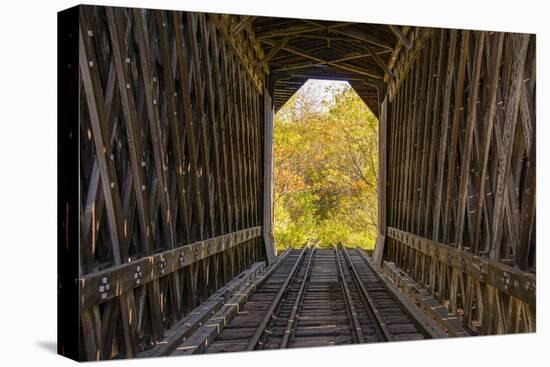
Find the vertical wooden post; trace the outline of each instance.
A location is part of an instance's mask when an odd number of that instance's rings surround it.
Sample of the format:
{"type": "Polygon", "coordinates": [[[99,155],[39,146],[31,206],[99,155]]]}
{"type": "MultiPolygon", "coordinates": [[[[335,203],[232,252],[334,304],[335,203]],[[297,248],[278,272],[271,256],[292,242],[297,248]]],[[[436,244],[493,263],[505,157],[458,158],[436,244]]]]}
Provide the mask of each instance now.
{"type": "Polygon", "coordinates": [[[377,226],[378,232],[373,259],[376,264],[381,265],[382,261],[386,236],[386,168],[387,164],[386,157],[387,120],[387,95],[380,104],[379,115],[379,157],[378,161],[379,165],[378,170],[378,217],[377,226]]]}
{"type": "Polygon", "coordinates": [[[263,204],[263,232],[264,244],[266,251],[267,263],[269,264],[273,261],[276,254],[273,238],[273,135],[274,113],[272,99],[267,89],[264,89],[264,171],[263,204]]]}

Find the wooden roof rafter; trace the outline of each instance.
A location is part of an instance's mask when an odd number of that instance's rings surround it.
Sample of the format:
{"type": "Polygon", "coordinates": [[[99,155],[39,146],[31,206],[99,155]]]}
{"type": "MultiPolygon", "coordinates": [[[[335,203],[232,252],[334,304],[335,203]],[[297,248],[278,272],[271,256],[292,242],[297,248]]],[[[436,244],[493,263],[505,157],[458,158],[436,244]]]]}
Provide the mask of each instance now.
{"type": "Polygon", "coordinates": [[[257,34],[256,38],[260,41],[270,39],[287,36],[294,36],[299,35],[305,33],[310,33],[319,31],[323,29],[323,27],[301,26],[297,26],[299,27],[295,27],[270,31],[266,33],[261,33],[257,34]]]}
{"type": "MultiPolygon", "coordinates": [[[[322,63],[310,61],[307,61],[302,63],[292,64],[285,66],[273,69],[272,72],[279,72],[300,69],[315,66],[327,65],[327,62],[322,62],[322,63]]],[[[351,54],[339,59],[331,60],[332,63],[337,63],[356,59],[360,59],[365,58],[370,56],[370,54],[361,52],[358,52],[351,54]]]]}
{"type": "Polygon", "coordinates": [[[265,57],[257,62],[257,67],[263,66],[269,72],[270,84],[276,111],[280,108],[305,81],[312,79],[344,80],[349,82],[376,115],[378,114],[379,93],[380,85],[385,80],[395,80],[394,72],[391,67],[391,58],[397,46],[408,48],[407,28],[394,27],[393,29],[386,25],[376,25],[337,21],[256,17],[252,23],[256,37],[264,50],[265,57]]]}
{"type": "MultiPolygon", "coordinates": [[[[334,61],[326,60],[311,53],[291,46],[285,45],[280,48],[287,51],[303,57],[314,61],[322,65],[330,65],[340,69],[348,71],[376,79],[381,79],[380,75],[376,75],[366,69],[349,64],[344,62],[340,60],[334,61]]],[[[262,42],[270,44],[273,46],[277,45],[271,41],[263,40],[262,42]]]]}
{"type": "Polygon", "coordinates": [[[332,68],[331,69],[329,65],[326,70],[320,71],[317,69],[313,69],[305,70],[298,72],[294,72],[283,74],[273,74],[273,80],[275,81],[284,80],[288,78],[320,79],[329,80],[336,80],[355,81],[360,82],[367,81],[373,83],[375,83],[377,80],[355,75],[353,73],[341,71],[337,69],[332,68]]]}
{"type": "Polygon", "coordinates": [[[233,35],[237,35],[245,29],[250,27],[252,23],[256,17],[254,16],[244,16],[235,26],[232,30],[233,35]]]}
{"type": "Polygon", "coordinates": [[[361,34],[355,30],[350,30],[344,31],[340,30],[336,30],[335,32],[355,38],[361,40],[362,38],[365,42],[364,46],[371,55],[378,65],[383,69],[385,73],[393,79],[395,76],[393,72],[389,68],[387,64],[367,45],[368,41],[368,37],[361,34]]]}
{"type": "MultiPolygon", "coordinates": [[[[357,26],[357,23],[342,23],[326,28],[329,34],[336,34],[361,41],[367,43],[383,48],[389,49],[393,49],[395,45],[390,42],[376,33],[367,31],[363,28],[357,26]]],[[[306,22],[313,23],[317,23],[314,21],[308,21],[306,22]]]]}
{"type": "Polygon", "coordinates": [[[412,42],[410,41],[399,27],[391,25],[389,25],[390,30],[394,33],[404,47],[406,47],[409,51],[412,47],[412,42]]]}

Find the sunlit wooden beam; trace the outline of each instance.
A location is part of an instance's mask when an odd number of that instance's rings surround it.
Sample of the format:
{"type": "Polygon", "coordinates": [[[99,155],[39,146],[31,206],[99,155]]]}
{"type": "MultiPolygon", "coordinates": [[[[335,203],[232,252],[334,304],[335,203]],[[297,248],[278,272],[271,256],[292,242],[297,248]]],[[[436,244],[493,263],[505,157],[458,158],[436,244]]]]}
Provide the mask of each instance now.
{"type": "Polygon", "coordinates": [[[264,60],[266,63],[270,61],[281,49],[285,47],[288,42],[292,37],[293,36],[287,35],[280,41],[269,51],[264,60]]]}
{"type": "Polygon", "coordinates": [[[405,47],[410,50],[412,47],[412,43],[397,26],[389,25],[389,27],[392,32],[398,39],[403,45],[405,47]]]}
{"type": "Polygon", "coordinates": [[[257,62],[255,66],[255,70],[256,70],[260,69],[263,65],[267,66],[270,60],[282,49],[293,36],[288,35],[278,42],[276,46],[271,49],[262,61],[257,62]]]}
{"type": "Polygon", "coordinates": [[[240,21],[233,29],[233,34],[236,35],[237,35],[246,28],[253,22],[256,17],[257,16],[244,16],[240,21]]]}

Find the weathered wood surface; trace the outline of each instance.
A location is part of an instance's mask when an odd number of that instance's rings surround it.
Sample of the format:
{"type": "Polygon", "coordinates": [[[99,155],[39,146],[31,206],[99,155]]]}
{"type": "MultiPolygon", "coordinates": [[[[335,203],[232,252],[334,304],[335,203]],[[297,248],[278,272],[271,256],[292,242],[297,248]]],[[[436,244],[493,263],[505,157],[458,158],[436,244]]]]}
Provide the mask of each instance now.
{"type": "Polygon", "coordinates": [[[388,278],[395,283],[396,287],[403,290],[409,300],[414,302],[425,314],[425,317],[431,317],[449,336],[456,337],[471,336],[471,332],[464,328],[463,323],[456,314],[450,313],[449,310],[428,294],[428,292],[416,283],[403,271],[390,262],[383,261],[383,271],[388,278]]]}
{"type": "Polygon", "coordinates": [[[437,337],[447,337],[446,333],[430,319],[406,296],[397,289],[385,284],[383,279],[356,249],[313,249],[293,249],[285,260],[278,259],[280,266],[259,276],[255,282],[235,296],[174,351],[173,355],[180,355],[285,348],[362,343],[396,340],[414,340],[437,337]]]}
{"type": "Polygon", "coordinates": [[[473,277],[498,289],[500,292],[505,293],[531,305],[535,307],[536,301],[536,279],[534,274],[527,272],[518,269],[457,248],[455,246],[442,244],[428,239],[398,230],[390,227],[388,230],[389,237],[407,246],[411,249],[416,251],[448,266],[459,268],[464,274],[473,277]]]}
{"type": "Polygon", "coordinates": [[[280,268],[289,264],[294,264],[296,260],[291,251],[287,251],[276,259],[269,267],[256,278],[242,286],[238,293],[232,297],[201,327],[191,336],[180,344],[173,352],[172,355],[184,355],[202,353],[213,341],[231,321],[238,313],[242,311],[242,307],[249,299],[264,283],[268,282],[272,274],[277,274],[281,272],[280,268]]]}
{"type": "Polygon", "coordinates": [[[265,261],[256,263],[233,279],[215,293],[207,300],[201,304],[182,319],[172,328],[166,332],[163,338],[152,348],[137,355],[140,358],[165,356],[171,353],[195,331],[207,321],[209,317],[215,314],[237,291],[250,282],[265,268],[265,261]]]}
{"type": "Polygon", "coordinates": [[[256,17],[251,24],[256,38],[263,47],[265,57],[258,61],[258,65],[269,71],[270,91],[276,112],[309,78],[322,79],[347,80],[354,89],[375,115],[379,115],[379,95],[384,88],[383,81],[385,77],[393,80],[394,74],[390,67],[392,52],[400,37],[404,40],[403,30],[383,25],[370,25],[357,23],[303,19],[291,19],[268,17],[256,17]]]}
{"type": "MultiPolygon", "coordinates": [[[[378,240],[373,260],[379,265],[391,262],[467,328],[481,334],[534,331],[536,322],[536,235],[536,88],[535,35],[359,24],[355,23],[84,6],[80,7],[78,37],[80,175],[79,272],[81,335],[79,359],[108,359],[142,354],[162,338],[165,331],[182,322],[198,305],[253,263],[272,259],[271,140],[273,113],[309,78],[346,79],[381,120],[380,136],[378,240]]],[[[348,267],[341,267],[339,282],[355,277],[348,267]]],[[[345,286],[353,298],[355,282],[345,286]]],[[[413,331],[409,338],[420,337],[413,331]]]]}
{"type": "Polygon", "coordinates": [[[359,256],[370,269],[376,278],[380,280],[380,284],[391,294],[393,298],[399,301],[403,311],[407,313],[415,324],[423,333],[431,338],[446,338],[449,334],[445,332],[445,328],[438,327],[430,317],[415,304],[413,300],[400,290],[383,272],[382,268],[376,264],[372,258],[366,254],[365,250],[359,249],[357,252],[359,256]]]}
{"type": "Polygon", "coordinates": [[[377,258],[382,250],[386,260],[394,263],[453,314],[460,314],[465,326],[482,334],[534,331],[536,310],[535,269],[535,95],[536,89],[535,36],[526,34],[434,29],[413,29],[406,33],[412,44],[410,51],[398,45],[394,53],[395,81],[388,80],[387,193],[387,237],[384,248],[376,250],[377,258]]]}
{"type": "Polygon", "coordinates": [[[145,285],[160,278],[171,274],[207,258],[213,255],[219,254],[226,250],[252,240],[259,238],[261,234],[261,226],[255,228],[239,231],[169,250],[153,255],[140,258],[134,261],[125,263],[83,276],[79,279],[80,287],[80,307],[84,309],[109,300],[135,288],[145,285]]]}
{"type": "Polygon", "coordinates": [[[262,236],[263,208],[263,163],[262,159],[264,120],[263,90],[266,70],[253,68],[264,52],[245,30],[232,30],[237,17],[154,10],[83,6],[79,9],[80,135],[80,171],[81,205],[79,278],[82,340],[79,358],[91,360],[134,356],[153,345],[163,333],[210,295],[251,264],[266,257],[262,236]]]}

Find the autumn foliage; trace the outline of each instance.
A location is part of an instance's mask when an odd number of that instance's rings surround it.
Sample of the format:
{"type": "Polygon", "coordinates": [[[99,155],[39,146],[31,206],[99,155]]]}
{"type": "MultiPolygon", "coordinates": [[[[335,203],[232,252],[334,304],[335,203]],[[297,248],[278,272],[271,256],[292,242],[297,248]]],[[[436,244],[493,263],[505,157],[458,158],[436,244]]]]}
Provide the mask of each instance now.
{"type": "Polygon", "coordinates": [[[278,249],[301,246],[309,240],[318,241],[319,246],[331,246],[339,242],[352,246],[373,248],[376,237],[377,201],[378,120],[347,83],[325,86],[310,81],[299,90],[275,116],[274,143],[274,179],[275,183],[274,200],[274,235],[278,249]]]}

